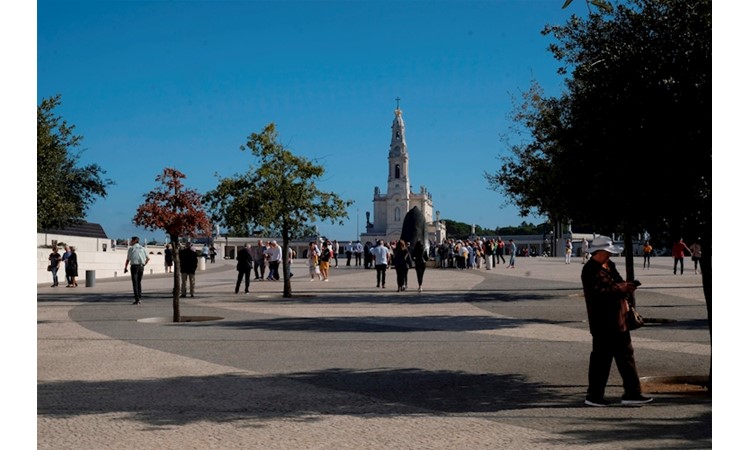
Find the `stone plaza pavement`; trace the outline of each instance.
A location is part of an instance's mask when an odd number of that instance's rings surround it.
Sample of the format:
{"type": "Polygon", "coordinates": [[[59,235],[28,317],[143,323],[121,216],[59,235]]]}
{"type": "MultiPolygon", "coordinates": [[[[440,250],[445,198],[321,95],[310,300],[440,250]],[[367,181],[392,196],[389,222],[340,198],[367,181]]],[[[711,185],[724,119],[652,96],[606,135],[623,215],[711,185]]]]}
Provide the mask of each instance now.
{"type": "MultiPolygon", "coordinates": [[[[518,258],[515,270],[498,267],[491,270],[427,269],[423,292],[418,294],[414,270],[410,271],[408,291],[396,292],[394,270],[388,272],[387,289],[375,289],[375,271],[342,264],[331,270],[330,282],[311,281],[304,262],[293,263],[292,298],[281,298],[282,282],[252,281],[249,295],[234,295],[234,261],[218,261],[196,275],[196,297],[181,299],[181,313],[194,321],[172,324],[171,273],[145,276],[143,305],[132,305],[130,277],[97,281],[93,287],[51,288],[48,283],[37,285],[37,448],[46,449],[512,449],[711,448],[712,400],[709,392],[674,383],[675,377],[684,381],[704,378],[709,374],[711,350],[701,279],[687,263],[685,275],[672,275],[671,258],[653,258],[650,270],[641,270],[641,260],[636,258],[636,276],[643,284],[637,293],[639,311],[646,317],[660,320],[632,333],[639,371],[645,388],[656,400],[646,407],[584,407],[590,340],[580,282],[580,258],[566,266],[561,258],[518,258]]],[[[622,393],[619,374],[613,366],[606,397],[616,402],[622,393]]],[[[624,258],[615,258],[623,275],[624,258]]]]}

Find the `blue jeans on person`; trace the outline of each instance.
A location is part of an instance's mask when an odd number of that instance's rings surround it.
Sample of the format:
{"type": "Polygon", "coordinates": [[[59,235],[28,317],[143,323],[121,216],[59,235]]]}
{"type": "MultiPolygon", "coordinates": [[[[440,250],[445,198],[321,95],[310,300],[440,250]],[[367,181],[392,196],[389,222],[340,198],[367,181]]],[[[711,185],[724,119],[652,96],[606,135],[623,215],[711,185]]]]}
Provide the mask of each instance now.
{"type": "Polygon", "coordinates": [[[140,301],[142,297],[142,293],[141,284],[143,276],[144,270],[144,265],[132,264],[130,266],[131,277],[133,289],[134,297],[136,301],[140,301]]]}
{"type": "Polygon", "coordinates": [[[280,276],[279,271],[280,261],[269,261],[269,272],[268,279],[271,280],[279,280],[280,276]]]}
{"type": "Polygon", "coordinates": [[[58,271],[58,267],[54,266],[51,269],[51,271],[53,279],[53,287],[56,286],[58,286],[58,277],[57,273],[58,271]]]}

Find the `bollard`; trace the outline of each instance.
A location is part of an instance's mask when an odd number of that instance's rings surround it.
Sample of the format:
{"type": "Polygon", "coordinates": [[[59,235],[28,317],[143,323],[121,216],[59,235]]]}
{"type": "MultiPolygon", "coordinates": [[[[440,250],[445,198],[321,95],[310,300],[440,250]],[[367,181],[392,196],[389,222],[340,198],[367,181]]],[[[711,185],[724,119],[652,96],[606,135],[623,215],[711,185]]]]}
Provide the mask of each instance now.
{"type": "Polygon", "coordinates": [[[206,269],[206,258],[203,257],[199,255],[198,258],[198,265],[197,269],[201,271],[207,270],[206,269]]]}
{"type": "Polygon", "coordinates": [[[94,270],[86,270],[85,273],[85,287],[91,287],[95,286],[96,271],[94,270]]]}

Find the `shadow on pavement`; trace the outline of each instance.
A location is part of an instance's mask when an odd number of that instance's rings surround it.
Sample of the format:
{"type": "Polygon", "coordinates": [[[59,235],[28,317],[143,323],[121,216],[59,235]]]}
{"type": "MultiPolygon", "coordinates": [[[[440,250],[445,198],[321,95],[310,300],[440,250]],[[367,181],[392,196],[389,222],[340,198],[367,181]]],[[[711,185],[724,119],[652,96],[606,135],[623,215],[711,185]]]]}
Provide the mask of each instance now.
{"type": "Polygon", "coordinates": [[[205,324],[187,325],[182,326],[220,327],[244,330],[253,329],[282,331],[341,332],[364,333],[396,332],[449,331],[466,331],[489,330],[511,328],[530,323],[539,323],[550,324],[555,322],[541,319],[537,320],[529,320],[507,319],[489,316],[426,316],[410,317],[396,316],[392,317],[374,316],[302,318],[276,318],[232,321],[227,320],[205,324]]]}
{"type": "Polygon", "coordinates": [[[321,415],[346,415],[370,417],[387,417],[456,414],[478,414],[539,408],[586,409],[590,426],[558,431],[585,443],[610,442],[621,448],[637,448],[640,440],[652,444],[660,439],[682,442],[679,448],[710,448],[711,414],[702,413],[693,417],[662,417],[658,404],[685,401],[678,398],[660,397],[659,402],[644,408],[619,407],[594,409],[581,406],[581,386],[566,386],[576,391],[572,396],[561,393],[560,387],[531,382],[521,375],[474,374],[457,371],[431,371],[416,369],[383,369],[365,370],[328,369],[320,371],[256,377],[230,374],[226,375],[137,380],[49,382],[39,384],[37,394],[38,416],[66,418],[96,414],[129,414],[131,420],[153,427],[169,427],[204,421],[219,423],[248,421],[247,426],[263,426],[257,422],[282,418],[310,421],[321,415]]]}

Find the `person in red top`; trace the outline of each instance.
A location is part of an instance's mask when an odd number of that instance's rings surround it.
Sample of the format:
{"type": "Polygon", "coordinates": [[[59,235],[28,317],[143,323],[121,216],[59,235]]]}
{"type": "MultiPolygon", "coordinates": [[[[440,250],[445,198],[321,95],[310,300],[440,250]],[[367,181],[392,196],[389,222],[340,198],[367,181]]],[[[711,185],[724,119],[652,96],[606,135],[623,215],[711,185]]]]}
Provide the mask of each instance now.
{"type": "Polygon", "coordinates": [[[676,275],[677,266],[679,261],[681,275],[683,274],[684,264],[684,257],[686,252],[689,256],[691,253],[689,249],[684,242],[682,238],[680,238],[679,241],[674,244],[672,250],[672,255],[674,259],[674,266],[673,273],[676,275]]]}

